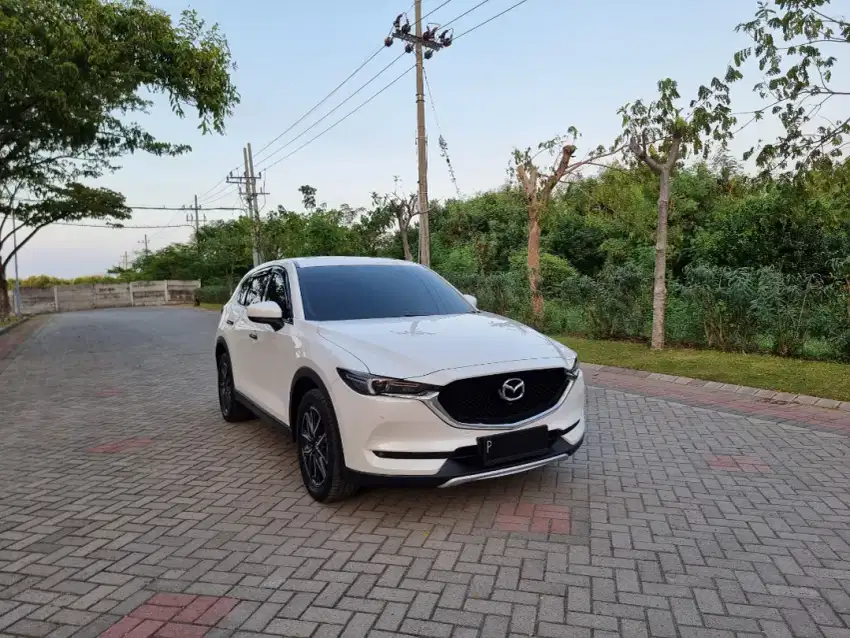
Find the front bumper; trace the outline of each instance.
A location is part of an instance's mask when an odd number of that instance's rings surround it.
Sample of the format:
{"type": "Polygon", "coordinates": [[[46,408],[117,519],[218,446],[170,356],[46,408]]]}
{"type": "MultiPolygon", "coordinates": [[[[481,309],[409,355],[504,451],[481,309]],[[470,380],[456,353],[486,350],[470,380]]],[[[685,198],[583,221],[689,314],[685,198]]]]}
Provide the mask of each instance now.
{"type": "Polygon", "coordinates": [[[458,426],[448,423],[420,400],[365,396],[353,392],[342,380],[335,381],[330,387],[340,431],[346,467],[351,479],[365,485],[408,484],[446,487],[523,472],[564,459],[575,453],[583,443],[586,428],[584,415],[585,389],[583,376],[580,372],[557,408],[514,427],[496,426],[492,428],[458,426]],[[549,448],[538,455],[514,460],[501,465],[485,466],[476,454],[478,437],[523,430],[546,425],[550,439],[549,448]]]}

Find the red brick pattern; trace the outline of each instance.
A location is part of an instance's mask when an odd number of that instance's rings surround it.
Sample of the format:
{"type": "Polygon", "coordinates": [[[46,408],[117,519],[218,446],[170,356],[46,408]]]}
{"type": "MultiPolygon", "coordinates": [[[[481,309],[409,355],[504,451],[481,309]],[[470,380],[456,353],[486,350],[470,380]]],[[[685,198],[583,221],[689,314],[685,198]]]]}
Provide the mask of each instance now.
{"type": "Polygon", "coordinates": [[[495,528],[501,531],[570,534],[571,529],[569,508],[565,506],[553,505],[542,505],[521,502],[517,503],[503,503],[499,508],[495,521],[495,528]]]}
{"type": "Polygon", "coordinates": [[[103,632],[100,638],[200,638],[232,611],[239,601],[234,598],[161,593],[156,595],[103,632]]]}
{"type": "Polygon", "coordinates": [[[745,472],[752,473],[768,473],[772,471],[770,466],[757,457],[747,456],[710,456],[706,458],[710,469],[721,471],[745,472]]]}
{"type": "Polygon", "coordinates": [[[117,453],[134,451],[148,446],[153,440],[149,438],[137,438],[117,441],[103,444],[88,449],[90,453],[102,454],[111,453],[117,453]]]}
{"type": "MultiPolygon", "coordinates": [[[[590,385],[602,388],[620,390],[706,408],[770,420],[813,426],[818,429],[850,435],[850,411],[844,409],[849,403],[841,403],[839,409],[830,409],[821,405],[789,403],[773,400],[766,401],[764,397],[733,391],[734,386],[696,380],[677,382],[643,371],[586,365],[586,382],[590,385]]],[[[797,397],[801,402],[805,397],[797,397]]]]}

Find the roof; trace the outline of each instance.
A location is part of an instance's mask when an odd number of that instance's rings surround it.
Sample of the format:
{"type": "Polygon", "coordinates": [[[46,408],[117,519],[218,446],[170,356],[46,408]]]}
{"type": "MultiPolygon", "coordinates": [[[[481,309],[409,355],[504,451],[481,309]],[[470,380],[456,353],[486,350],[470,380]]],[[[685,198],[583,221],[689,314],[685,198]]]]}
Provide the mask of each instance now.
{"type": "Polygon", "coordinates": [[[297,267],[301,268],[323,266],[365,265],[416,265],[414,263],[402,260],[382,258],[351,256],[318,256],[316,257],[301,257],[288,260],[294,263],[297,267]]]}

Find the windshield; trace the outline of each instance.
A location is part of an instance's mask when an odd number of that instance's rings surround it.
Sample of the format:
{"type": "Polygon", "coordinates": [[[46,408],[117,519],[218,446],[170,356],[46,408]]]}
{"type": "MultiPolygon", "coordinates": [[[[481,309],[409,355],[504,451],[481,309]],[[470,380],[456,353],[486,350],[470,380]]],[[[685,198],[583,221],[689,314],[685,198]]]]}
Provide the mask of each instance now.
{"type": "Polygon", "coordinates": [[[299,268],[298,275],[305,319],[316,321],[330,321],[443,315],[475,312],[475,308],[470,304],[453,288],[433,272],[425,268],[405,265],[341,265],[337,266],[318,266],[299,268]]]}

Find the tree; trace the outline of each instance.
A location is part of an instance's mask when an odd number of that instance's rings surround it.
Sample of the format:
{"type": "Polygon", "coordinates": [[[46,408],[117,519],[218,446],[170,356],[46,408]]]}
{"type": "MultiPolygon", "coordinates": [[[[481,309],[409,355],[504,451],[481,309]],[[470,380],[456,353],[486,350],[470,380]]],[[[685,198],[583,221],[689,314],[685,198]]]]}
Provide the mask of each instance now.
{"type": "Polygon", "coordinates": [[[182,119],[187,108],[195,108],[202,132],[223,132],[225,120],[240,99],[228,76],[232,66],[228,45],[216,26],[207,27],[194,11],[185,11],[176,25],[165,12],[151,8],[142,0],[0,0],[0,31],[3,35],[3,54],[0,58],[0,169],[0,252],[11,238],[11,217],[16,217],[18,247],[0,258],[0,316],[10,312],[4,273],[15,252],[23,248],[40,229],[52,223],[86,219],[123,220],[131,215],[121,195],[107,189],[87,187],[84,182],[117,170],[119,157],[142,150],[157,155],[176,155],[190,151],[190,146],[161,141],[130,118],[134,113],[146,112],[153,102],[141,96],[141,90],[165,95],[173,112],[182,119]]]}
{"type": "Polygon", "coordinates": [[[659,179],[658,211],[655,242],[655,261],[653,291],[653,309],[651,347],[658,350],[664,348],[664,331],[667,296],[666,281],[668,217],[671,177],[679,161],[690,151],[708,158],[712,141],[719,142],[723,148],[731,137],[731,127],[736,123],[729,107],[728,86],[715,79],[710,89],[702,86],[697,100],[691,102],[691,112],[688,119],[682,116],[682,109],[676,105],[680,97],[676,82],[668,78],[658,82],[658,99],[646,105],[641,99],[625,105],[617,111],[622,117],[623,132],[615,145],[625,144],[631,154],[650,169],[659,179]]]}
{"type": "Polygon", "coordinates": [[[752,56],[757,60],[759,69],[768,77],[754,86],[754,91],[769,102],[768,106],[754,112],[754,119],[761,119],[767,110],[778,117],[785,131],[775,142],[747,151],[745,160],[755,154],[757,164],[767,174],[774,170],[786,170],[792,167],[795,173],[816,162],[841,157],[848,143],[845,138],[850,132],[850,117],[830,121],[819,113],[828,102],[850,96],[848,87],[835,88],[833,81],[833,69],[838,58],[823,51],[824,47],[850,43],[850,23],[842,16],[830,11],[831,0],[774,0],[770,2],[759,2],[754,20],[737,25],[737,30],[750,36],[753,45],[737,52],[726,74],[726,83],[743,79],[741,69],[752,56]],[[827,123],[809,126],[815,118],[827,123]]]}
{"type": "MultiPolygon", "coordinates": [[[[586,159],[570,165],[577,148],[574,144],[566,142],[564,137],[559,136],[538,145],[537,153],[532,155],[530,146],[523,151],[515,149],[513,153],[513,162],[509,170],[511,176],[516,178],[526,200],[528,219],[527,250],[527,269],[533,317],[538,321],[543,317],[544,301],[540,285],[540,261],[541,219],[548,210],[553,191],[566,176],[587,165],[597,165],[602,158],[615,154],[619,149],[606,150],[603,146],[593,150],[586,159]],[[549,171],[542,170],[533,162],[543,151],[556,156],[549,171]]],[[[581,136],[575,127],[569,127],[567,135],[574,140],[581,136]]]]}
{"type": "Polygon", "coordinates": [[[306,211],[310,212],[316,209],[316,199],[317,189],[310,185],[302,185],[298,189],[302,196],[303,205],[306,211]]]}

